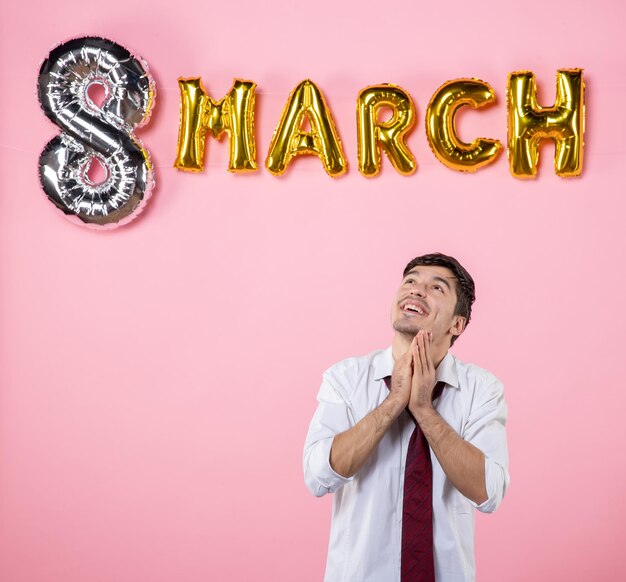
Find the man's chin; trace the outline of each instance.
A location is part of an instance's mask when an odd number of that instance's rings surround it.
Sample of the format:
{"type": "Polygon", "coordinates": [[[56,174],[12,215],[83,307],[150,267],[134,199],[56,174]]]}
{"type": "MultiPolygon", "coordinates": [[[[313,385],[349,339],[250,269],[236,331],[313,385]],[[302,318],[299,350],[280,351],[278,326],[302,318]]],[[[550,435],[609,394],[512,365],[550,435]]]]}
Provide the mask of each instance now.
{"type": "Polygon", "coordinates": [[[393,329],[397,332],[409,336],[414,337],[419,332],[421,328],[414,324],[408,322],[404,322],[400,321],[393,324],[393,329]]]}

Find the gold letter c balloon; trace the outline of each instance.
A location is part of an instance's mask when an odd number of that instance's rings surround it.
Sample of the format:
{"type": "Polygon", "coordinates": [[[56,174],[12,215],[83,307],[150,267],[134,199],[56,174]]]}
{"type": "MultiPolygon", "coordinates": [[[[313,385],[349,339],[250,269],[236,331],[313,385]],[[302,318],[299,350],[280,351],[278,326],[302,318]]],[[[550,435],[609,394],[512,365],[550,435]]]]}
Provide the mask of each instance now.
{"type": "Polygon", "coordinates": [[[495,102],[495,94],[490,85],[477,79],[458,79],[447,82],[439,88],[430,101],[426,115],[426,129],[428,141],[435,156],[447,167],[460,171],[472,172],[495,161],[502,147],[498,140],[478,138],[469,144],[462,142],[457,134],[455,126],[455,116],[458,109],[463,106],[468,105],[474,109],[481,108],[495,102]]]}

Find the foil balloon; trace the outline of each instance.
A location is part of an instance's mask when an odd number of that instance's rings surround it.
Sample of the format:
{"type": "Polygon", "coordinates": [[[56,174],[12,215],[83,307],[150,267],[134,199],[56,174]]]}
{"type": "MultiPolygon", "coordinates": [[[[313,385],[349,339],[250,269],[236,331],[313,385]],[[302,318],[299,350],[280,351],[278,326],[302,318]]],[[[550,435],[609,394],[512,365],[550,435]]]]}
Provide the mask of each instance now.
{"type": "Polygon", "coordinates": [[[459,137],[456,129],[455,118],[457,111],[464,106],[469,106],[474,109],[485,107],[495,102],[495,93],[490,85],[477,79],[456,79],[444,83],[433,96],[428,106],[426,114],[426,131],[429,144],[437,159],[449,168],[460,171],[472,172],[495,161],[501,150],[502,146],[498,140],[483,138],[478,138],[470,143],[463,142],[459,137]]]}
{"type": "Polygon", "coordinates": [[[510,171],[513,176],[519,178],[534,178],[537,173],[539,150],[539,142],[544,139],[553,139],[555,143],[555,173],[562,177],[578,176],[582,171],[584,126],[584,84],[582,69],[565,69],[557,71],[557,87],[555,105],[551,107],[539,107],[537,100],[537,90],[534,74],[528,71],[510,73],[507,85],[508,115],[508,140],[510,171]]]}
{"type": "Polygon", "coordinates": [[[272,174],[281,175],[294,156],[305,154],[313,154],[318,156],[323,163],[325,171],[332,177],[337,177],[348,169],[332,116],[323,95],[314,83],[307,79],[298,85],[290,95],[272,139],[266,161],[266,167],[272,174]],[[310,125],[310,131],[302,129],[306,117],[310,125]]]}
{"type": "Polygon", "coordinates": [[[39,176],[44,191],[51,202],[75,223],[98,229],[111,229],[128,222],[142,211],[151,195],[155,183],[153,168],[148,151],[132,131],[148,122],[155,99],[155,84],[148,72],[147,63],[112,41],[97,37],[84,37],[70,40],[54,48],[41,65],[38,80],[38,98],[44,113],[63,131],[46,145],[39,158],[39,176]],[[105,179],[97,184],[89,178],[90,165],[97,160],[104,170],[105,179]],[[90,96],[94,85],[99,85],[105,94],[99,106],[90,96]]]}
{"type": "Polygon", "coordinates": [[[181,95],[180,120],[177,154],[174,166],[179,169],[197,172],[203,170],[206,138],[209,131],[214,138],[221,139],[226,133],[229,137],[230,149],[229,171],[234,172],[253,171],[257,169],[254,130],[255,83],[236,78],[229,93],[219,101],[214,101],[205,91],[199,78],[179,79],[179,86],[181,95]]]}
{"type": "Polygon", "coordinates": [[[415,171],[417,166],[413,155],[408,148],[405,141],[406,137],[415,124],[415,109],[410,95],[400,87],[389,84],[382,84],[365,88],[359,94],[357,101],[357,120],[358,164],[359,170],[364,176],[373,177],[379,173],[381,164],[380,147],[384,150],[395,169],[403,175],[409,175],[415,171]],[[382,108],[389,108],[393,111],[391,117],[385,121],[378,120],[382,108]]]}

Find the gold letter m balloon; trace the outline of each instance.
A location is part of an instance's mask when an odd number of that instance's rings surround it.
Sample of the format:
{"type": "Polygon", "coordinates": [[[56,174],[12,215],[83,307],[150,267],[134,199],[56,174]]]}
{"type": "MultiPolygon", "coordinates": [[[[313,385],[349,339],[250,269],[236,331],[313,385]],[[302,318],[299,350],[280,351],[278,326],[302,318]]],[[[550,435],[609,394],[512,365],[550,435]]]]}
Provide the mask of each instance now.
{"type": "Polygon", "coordinates": [[[209,130],[214,137],[220,139],[225,132],[230,137],[230,152],[229,171],[236,172],[257,170],[254,134],[254,125],[255,83],[236,79],[229,93],[223,98],[216,102],[206,93],[199,78],[178,79],[181,94],[180,123],[177,154],[175,165],[178,169],[198,172],[203,170],[206,134],[209,130]]]}
{"type": "Polygon", "coordinates": [[[578,176],[582,171],[584,122],[584,83],[581,69],[557,71],[557,92],[554,106],[547,108],[540,107],[537,102],[537,91],[534,74],[527,71],[512,73],[509,77],[507,92],[508,110],[508,137],[510,169],[513,176],[520,178],[531,178],[536,176],[540,141],[547,138],[553,139],[556,143],[555,172],[562,177],[578,176]]]}

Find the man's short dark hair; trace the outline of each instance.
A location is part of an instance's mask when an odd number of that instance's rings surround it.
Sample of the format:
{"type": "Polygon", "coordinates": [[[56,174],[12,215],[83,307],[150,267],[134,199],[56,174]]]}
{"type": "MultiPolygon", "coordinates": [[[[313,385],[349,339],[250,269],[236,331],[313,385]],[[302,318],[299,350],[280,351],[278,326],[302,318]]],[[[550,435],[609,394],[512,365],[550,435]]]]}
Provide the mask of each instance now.
{"type": "MultiPolygon", "coordinates": [[[[419,265],[432,266],[440,266],[449,269],[454,275],[456,279],[456,290],[457,300],[455,308],[455,315],[459,315],[465,318],[466,325],[470,322],[472,305],[475,300],[475,287],[474,280],[466,269],[453,257],[439,253],[423,255],[415,258],[408,263],[403,272],[403,278],[414,268],[419,265]]],[[[453,336],[451,340],[451,345],[455,342],[458,336],[453,336]]]]}

